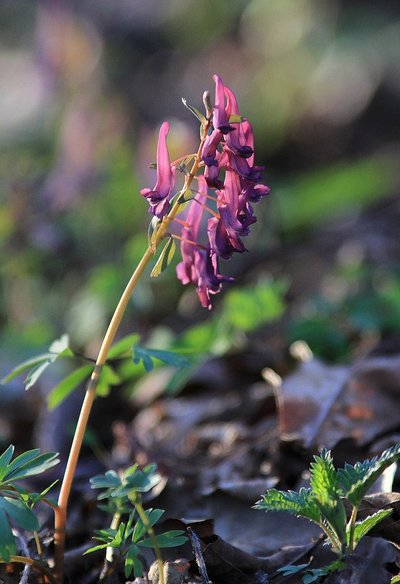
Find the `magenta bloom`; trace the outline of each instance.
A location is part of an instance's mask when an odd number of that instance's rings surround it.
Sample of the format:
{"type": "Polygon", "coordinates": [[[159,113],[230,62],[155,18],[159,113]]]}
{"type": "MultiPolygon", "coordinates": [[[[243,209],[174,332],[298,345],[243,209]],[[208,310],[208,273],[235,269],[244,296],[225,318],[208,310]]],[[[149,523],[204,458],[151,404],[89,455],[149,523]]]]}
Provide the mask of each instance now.
{"type": "Polygon", "coordinates": [[[213,125],[215,130],[218,130],[224,134],[231,132],[233,128],[229,123],[230,113],[229,109],[225,107],[225,87],[220,76],[215,74],[213,77],[215,84],[215,100],[213,116],[213,125]]]}
{"type": "MultiPolygon", "coordinates": [[[[263,167],[255,164],[253,130],[251,124],[241,116],[235,95],[223,82],[219,75],[214,75],[215,89],[215,102],[212,111],[212,119],[207,124],[208,132],[202,148],[200,165],[196,162],[195,168],[203,169],[203,175],[193,176],[185,171],[184,187],[186,200],[187,187],[192,189],[193,179],[197,180],[198,188],[192,200],[188,202],[188,211],[180,231],[180,247],[182,260],[176,267],[177,278],[185,285],[190,283],[194,284],[202,306],[211,309],[211,296],[220,292],[223,282],[229,282],[234,279],[219,273],[219,259],[229,260],[235,252],[242,253],[246,251],[242,238],[249,234],[251,225],[257,221],[252,206],[269,193],[269,187],[262,183],[263,167]],[[210,213],[211,217],[203,219],[204,213],[210,213]],[[212,189],[212,196],[208,194],[208,189],[212,189]]],[[[163,122],[160,131],[157,150],[157,182],[153,189],[144,189],[140,192],[150,202],[150,212],[161,219],[170,209],[170,200],[175,181],[175,167],[171,167],[166,141],[169,128],[168,122],[163,122]]],[[[206,102],[206,116],[210,111],[210,105],[206,102]]]]}
{"type": "Polygon", "coordinates": [[[218,267],[217,258],[213,257],[213,253],[209,246],[197,245],[207,192],[207,185],[204,177],[199,176],[198,179],[199,190],[191,204],[181,235],[181,249],[182,261],[177,265],[176,270],[177,276],[184,285],[192,282],[195,286],[202,306],[211,310],[211,303],[210,294],[214,294],[220,291],[223,282],[232,280],[231,278],[222,276],[218,272],[218,267]]]}
{"type": "MultiPolygon", "coordinates": [[[[246,159],[252,157],[254,153],[254,139],[251,125],[245,119],[243,122],[235,123],[234,126],[233,131],[226,135],[226,146],[236,155],[246,159]]],[[[227,97],[227,111],[232,115],[240,116],[240,114],[236,98],[231,90],[225,86],[224,90],[227,97]]]]}
{"type": "Polygon", "coordinates": [[[164,121],[160,128],[157,149],[157,179],[156,184],[153,189],[145,188],[140,191],[142,195],[149,201],[150,207],[149,212],[161,219],[168,211],[170,206],[169,199],[175,184],[175,168],[171,168],[169,155],[166,141],[169,130],[169,123],[164,121]]]}

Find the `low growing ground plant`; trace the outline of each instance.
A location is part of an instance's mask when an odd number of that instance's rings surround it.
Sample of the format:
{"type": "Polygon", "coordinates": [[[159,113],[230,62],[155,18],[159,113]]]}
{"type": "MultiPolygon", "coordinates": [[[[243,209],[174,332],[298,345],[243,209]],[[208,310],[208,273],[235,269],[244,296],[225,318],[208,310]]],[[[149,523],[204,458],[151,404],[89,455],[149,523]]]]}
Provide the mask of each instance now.
{"type": "Polygon", "coordinates": [[[306,519],[315,523],[322,529],[333,552],[338,555],[338,560],[324,568],[309,569],[307,563],[300,566],[288,566],[280,570],[288,575],[302,570],[307,572],[302,579],[305,584],[315,581],[319,577],[344,566],[343,560],[347,554],[353,553],[362,538],[370,532],[378,523],[391,514],[392,510],[381,510],[358,522],[357,516],[360,505],[367,492],[387,467],[397,461],[400,455],[400,442],[383,452],[381,456],[351,465],[346,463],[344,468],[335,469],[330,450],[323,449],[319,456],[315,456],[310,468],[310,487],[300,489],[300,491],[282,491],[270,488],[263,497],[256,503],[255,508],[269,512],[274,511],[283,511],[306,519]],[[346,512],[345,503],[346,500],[351,511],[349,519],[346,512]]]}
{"type": "Polygon", "coordinates": [[[160,548],[175,547],[182,545],[187,539],[182,530],[171,530],[157,535],[153,528],[165,512],[160,509],[144,509],[142,502],[142,493],[148,492],[160,482],[162,476],[157,473],[157,465],[151,464],[140,470],[136,464],[120,473],[113,471],[108,471],[104,474],[93,477],[90,481],[92,489],[102,489],[97,498],[103,502],[99,507],[113,516],[110,528],[97,531],[94,538],[101,543],[84,552],[89,553],[102,549],[107,549],[106,560],[103,575],[109,574],[113,568],[113,550],[119,550],[118,561],[124,561],[125,569],[125,575],[128,579],[133,571],[136,576],[141,576],[143,572],[143,565],[140,559],[141,548],[151,548],[155,551],[159,567],[163,572],[160,548]],[[128,518],[126,522],[121,521],[123,514],[127,514],[128,518]]]}

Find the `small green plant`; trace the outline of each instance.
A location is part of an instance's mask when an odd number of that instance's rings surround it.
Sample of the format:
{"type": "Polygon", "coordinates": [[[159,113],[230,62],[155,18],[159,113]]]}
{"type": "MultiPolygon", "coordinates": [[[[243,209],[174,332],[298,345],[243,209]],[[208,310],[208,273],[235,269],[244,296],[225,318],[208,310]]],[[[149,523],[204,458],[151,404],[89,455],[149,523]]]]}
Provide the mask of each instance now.
{"type": "Polygon", "coordinates": [[[12,460],[15,446],[11,445],[0,455],[0,562],[17,561],[32,565],[44,573],[48,572],[45,566],[27,557],[17,555],[17,542],[13,531],[13,527],[26,531],[33,532],[37,546],[40,547],[37,535],[40,525],[32,508],[40,499],[55,509],[56,504],[50,501],[46,496],[52,485],[40,493],[33,493],[20,486],[18,482],[29,477],[40,474],[58,463],[58,455],[54,453],[41,454],[39,449],[27,451],[12,460]]]}
{"type": "Polygon", "coordinates": [[[89,549],[86,553],[106,549],[106,562],[103,574],[109,573],[113,568],[113,553],[116,548],[119,552],[118,561],[125,561],[125,575],[127,579],[134,571],[135,576],[141,576],[143,572],[143,567],[140,557],[141,548],[153,548],[162,573],[162,560],[159,548],[176,547],[181,545],[187,540],[182,530],[172,530],[159,534],[155,534],[154,527],[165,512],[160,509],[144,509],[142,503],[142,493],[148,492],[160,482],[161,477],[157,472],[157,467],[153,463],[140,470],[136,464],[120,473],[111,470],[102,475],[95,476],[90,481],[93,489],[103,489],[98,496],[98,501],[106,501],[98,507],[113,515],[110,528],[96,531],[95,539],[101,543],[89,549]],[[126,522],[121,521],[122,514],[129,514],[126,522]]]}
{"type": "Polygon", "coordinates": [[[383,452],[381,456],[362,462],[357,462],[354,466],[346,463],[343,469],[335,469],[330,450],[323,449],[320,456],[315,456],[310,468],[310,488],[301,488],[298,492],[269,489],[259,502],[254,507],[266,511],[284,511],[306,519],[315,523],[320,527],[327,537],[333,551],[342,559],[345,555],[353,552],[360,541],[370,530],[391,513],[391,510],[380,510],[361,521],[357,521],[358,510],[361,503],[368,490],[388,466],[397,461],[400,455],[400,442],[383,452]],[[351,512],[348,520],[343,500],[348,502],[351,512]]]}

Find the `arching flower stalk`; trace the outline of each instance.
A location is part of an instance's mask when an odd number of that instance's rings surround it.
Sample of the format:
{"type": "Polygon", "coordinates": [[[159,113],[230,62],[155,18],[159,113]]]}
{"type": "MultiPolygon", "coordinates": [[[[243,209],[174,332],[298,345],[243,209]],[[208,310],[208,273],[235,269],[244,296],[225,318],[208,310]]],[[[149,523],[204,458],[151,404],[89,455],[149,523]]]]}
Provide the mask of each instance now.
{"type": "Polygon", "coordinates": [[[263,167],[254,165],[254,149],[252,128],[248,121],[240,116],[235,96],[218,75],[214,75],[215,89],[215,99],[213,107],[206,91],[204,98],[206,116],[191,106],[187,106],[198,118],[201,124],[201,138],[197,153],[180,159],[179,169],[184,171],[185,175],[182,188],[174,195],[175,179],[178,161],[171,164],[167,144],[169,125],[167,121],[162,124],[159,134],[157,150],[157,176],[155,187],[142,189],[141,194],[149,201],[149,211],[154,217],[152,221],[152,233],[148,247],[131,277],[117,305],[101,345],[93,372],[89,381],[76,428],[59,495],[55,524],[55,574],[58,584],[63,581],[63,570],[67,506],[78,459],[88,421],[102,370],[128,303],[137,284],[162,241],[168,237],[167,244],[162,252],[151,275],[157,275],[171,261],[172,237],[169,231],[171,223],[182,213],[183,220],[179,219],[182,262],[177,265],[177,275],[183,284],[194,283],[201,303],[205,308],[211,309],[211,296],[219,292],[224,282],[232,281],[231,277],[221,275],[219,271],[219,259],[228,259],[236,252],[241,253],[246,250],[241,238],[248,234],[250,227],[255,221],[252,205],[268,194],[269,188],[261,182],[263,167]],[[212,196],[208,194],[208,188],[216,192],[212,196]],[[191,165],[190,170],[186,168],[185,162],[191,165]],[[197,189],[191,187],[195,180],[197,189]],[[214,209],[209,209],[209,204],[214,205],[214,209]]]}

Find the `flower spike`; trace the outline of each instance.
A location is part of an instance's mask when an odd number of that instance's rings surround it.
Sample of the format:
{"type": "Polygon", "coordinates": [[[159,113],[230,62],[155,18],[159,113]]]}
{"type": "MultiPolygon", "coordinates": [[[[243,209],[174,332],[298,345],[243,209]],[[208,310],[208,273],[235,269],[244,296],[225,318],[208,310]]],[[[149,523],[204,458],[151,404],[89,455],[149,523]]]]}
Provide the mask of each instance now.
{"type": "Polygon", "coordinates": [[[160,219],[164,217],[164,235],[169,224],[186,206],[184,221],[180,220],[181,234],[172,236],[181,240],[180,247],[182,259],[176,267],[177,278],[185,285],[190,283],[194,284],[201,304],[206,308],[211,309],[211,296],[219,292],[224,282],[229,282],[234,279],[219,273],[219,259],[229,260],[234,253],[242,253],[247,250],[241,238],[249,234],[251,225],[256,222],[253,205],[269,193],[269,187],[261,182],[264,168],[255,164],[253,128],[247,119],[241,116],[235,95],[223,82],[219,75],[214,75],[215,89],[215,101],[213,106],[207,92],[205,96],[206,117],[198,117],[202,125],[201,142],[190,173],[186,174],[184,185],[173,204],[171,196],[175,181],[175,163],[171,166],[166,142],[169,126],[167,122],[162,123],[157,148],[157,182],[153,189],[142,189],[141,193],[150,202],[150,212],[160,219]],[[191,186],[193,179],[197,180],[198,188],[195,192],[191,186]],[[208,195],[208,189],[214,190],[213,196],[208,195]],[[203,218],[205,213],[210,213],[208,219],[203,218]],[[196,194],[191,198],[191,191],[196,194]]]}

